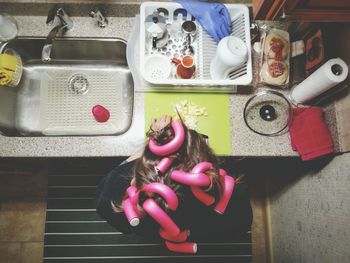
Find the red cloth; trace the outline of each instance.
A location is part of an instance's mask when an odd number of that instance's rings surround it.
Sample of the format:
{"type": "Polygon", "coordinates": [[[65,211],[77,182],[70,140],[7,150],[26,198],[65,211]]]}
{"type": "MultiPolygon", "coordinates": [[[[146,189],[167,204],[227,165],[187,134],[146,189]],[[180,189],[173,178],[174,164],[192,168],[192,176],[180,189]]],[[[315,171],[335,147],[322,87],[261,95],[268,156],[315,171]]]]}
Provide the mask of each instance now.
{"type": "Polygon", "coordinates": [[[324,155],[329,154],[334,152],[333,141],[329,131],[323,119],[323,112],[321,108],[317,107],[312,107],[310,108],[294,108],[292,120],[289,126],[290,137],[291,141],[291,145],[294,151],[298,151],[301,156],[302,160],[311,160],[324,155]]]}

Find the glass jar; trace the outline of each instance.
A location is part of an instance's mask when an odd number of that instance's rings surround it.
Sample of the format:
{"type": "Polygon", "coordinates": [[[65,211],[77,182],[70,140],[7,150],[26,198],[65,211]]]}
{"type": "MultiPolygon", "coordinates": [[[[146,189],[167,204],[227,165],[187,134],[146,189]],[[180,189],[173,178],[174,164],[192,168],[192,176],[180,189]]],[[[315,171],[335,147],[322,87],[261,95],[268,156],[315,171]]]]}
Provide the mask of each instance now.
{"type": "Polygon", "coordinates": [[[7,14],[3,13],[1,13],[0,16],[0,42],[5,42],[15,38],[16,37],[18,32],[18,28],[16,20],[11,16],[7,14]]]}

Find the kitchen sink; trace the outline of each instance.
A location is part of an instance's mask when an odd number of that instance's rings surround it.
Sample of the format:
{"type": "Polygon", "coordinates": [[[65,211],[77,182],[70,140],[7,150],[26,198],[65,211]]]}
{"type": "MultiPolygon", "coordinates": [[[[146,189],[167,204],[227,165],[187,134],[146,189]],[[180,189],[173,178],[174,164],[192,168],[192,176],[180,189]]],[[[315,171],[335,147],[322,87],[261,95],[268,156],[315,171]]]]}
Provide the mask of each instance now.
{"type": "Polygon", "coordinates": [[[8,42],[5,48],[15,50],[22,58],[23,66],[22,79],[17,87],[0,87],[0,132],[6,136],[39,136],[92,135],[118,135],[126,132],[129,128],[132,121],[134,88],[132,76],[126,61],[126,41],[115,38],[98,39],[86,38],[58,38],[54,41],[49,61],[42,61],[42,49],[45,44],[45,38],[21,37],[8,42]],[[92,113],[92,107],[100,105],[109,112],[109,119],[104,122],[97,121],[92,113]]]}

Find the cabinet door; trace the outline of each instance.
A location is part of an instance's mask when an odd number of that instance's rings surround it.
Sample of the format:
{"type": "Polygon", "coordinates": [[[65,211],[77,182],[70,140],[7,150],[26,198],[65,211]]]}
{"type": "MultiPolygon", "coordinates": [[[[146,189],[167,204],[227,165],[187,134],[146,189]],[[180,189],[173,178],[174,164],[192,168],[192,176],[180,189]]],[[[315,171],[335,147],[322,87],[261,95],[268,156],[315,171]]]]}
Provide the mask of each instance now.
{"type": "Polygon", "coordinates": [[[289,20],[318,21],[348,22],[350,21],[350,0],[303,0],[253,0],[253,11],[254,19],[265,20],[276,20],[280,18],[284,11],[285,14],[289,20]]]}

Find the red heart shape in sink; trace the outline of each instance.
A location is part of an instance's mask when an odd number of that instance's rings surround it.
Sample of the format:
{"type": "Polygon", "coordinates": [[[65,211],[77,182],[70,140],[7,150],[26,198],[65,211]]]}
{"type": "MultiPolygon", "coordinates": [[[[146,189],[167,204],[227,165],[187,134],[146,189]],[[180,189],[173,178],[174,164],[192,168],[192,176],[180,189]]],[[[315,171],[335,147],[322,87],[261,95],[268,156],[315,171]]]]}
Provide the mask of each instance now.
{"type": "Polygon", "coordinates": [[[97,122],[106,122],[108,121],[110,117],[110,113],[106,108],[101,105],[95,105],[92,109],[92,113],[95,118],[97,122]]]}

